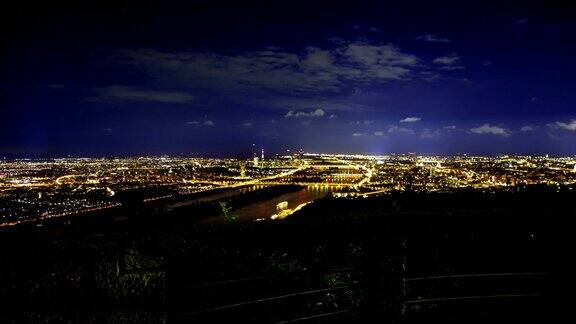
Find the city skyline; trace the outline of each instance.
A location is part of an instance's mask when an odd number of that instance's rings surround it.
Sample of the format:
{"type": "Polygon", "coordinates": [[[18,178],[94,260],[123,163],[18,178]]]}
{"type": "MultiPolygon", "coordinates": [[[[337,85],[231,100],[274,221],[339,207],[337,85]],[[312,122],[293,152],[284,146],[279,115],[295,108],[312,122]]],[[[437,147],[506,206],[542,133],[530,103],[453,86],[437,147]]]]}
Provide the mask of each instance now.
{"type": "Polygon", "coordinates": [[[0,107],[4,122],[0,132],[0,157],[53,156],[110,156],[169,155],[245,156],[262,147],[274,154],[301,148],[308,152],[386,154],[392,153],[498,155],[541,155],[568,156],[576,154],[576,97],[571,80],[576,70],[574,63],[576,26],[573,6],[556,4],[543,5],[482,3],[389,4],[369,1],[358,3],[294,2],[280,6],[255,2],[248,4],[197,1],[189,4],[175,3],[164,5],[154,2],[67,6],[63,5],[15,5],[3,14],[17,19],[4,19],[3,28],[4,50],[1,54],[0,107]]]}
{"type": "MultiPolygon", "coordinates": [[[[331,193],[337,198],[348,198],[384,195],[402,192],[453,192],[476,190],[519,192],[540,186],[551,186],[572,190],[576,176],[576,157],[530,157],[508,156],[492,157],[458,156],[445,157],[413,155],[376,156],[372,155],[316,154],[295,152],[281,156],[254,155],[254,158],[236,159],[197,157],[82,158],[61,158],[0,160],[0,223],[1,227],[100,212],[109,212],[122,208],[136,208],[135,203],[151,206],[163,205],[170,211],[197,202],[195,196],[206,195],[204,199],[219,200],[243,191],[274,190],[281,188],[297,188],[323,192],[309,195],[310,199],[292,203],[279,218],[283,218],[300,209],[303,204],[331,193]]],[[[267,218],[274,215],[276,205],[272,204],[263,212],[245,215],[250,219],[267,218]]]]}

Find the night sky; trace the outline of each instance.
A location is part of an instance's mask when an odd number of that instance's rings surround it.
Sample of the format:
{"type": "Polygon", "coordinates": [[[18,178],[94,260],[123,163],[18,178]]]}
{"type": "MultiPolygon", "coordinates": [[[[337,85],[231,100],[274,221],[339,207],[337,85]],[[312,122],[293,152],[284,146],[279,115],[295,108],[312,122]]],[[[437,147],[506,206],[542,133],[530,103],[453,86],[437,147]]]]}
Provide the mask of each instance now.
{"type": "Polygon", "coordinates": [[[247,155],[263,146],[268,152],[283,152],[287,149],[320,152],[364,153],[491,154],[533,154],[576,155],[576,9],[559,3],[538,6],[497,2],[470,2],[351,1],[308,1],[266,1],[240,5],[219,1],[157,2],[143,1],[106,3],[82,1],[70,6],[47,0],[43,5],[23,4],[0,9],[0,156],[25,155],[80,155],[203,154],[224,156],[247,155]]]}

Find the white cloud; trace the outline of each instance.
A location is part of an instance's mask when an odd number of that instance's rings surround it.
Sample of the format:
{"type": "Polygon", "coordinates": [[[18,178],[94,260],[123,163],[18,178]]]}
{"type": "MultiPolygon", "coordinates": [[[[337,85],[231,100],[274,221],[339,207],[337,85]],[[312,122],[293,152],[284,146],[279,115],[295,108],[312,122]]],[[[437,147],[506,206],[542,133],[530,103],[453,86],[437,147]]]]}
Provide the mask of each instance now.
{"type": "Polygon", "coordinates": [[[390,126],[388,130],[388,133],[401,133],[412,134],[415,132],[411,129],[402,127],[394,126],[390,126]]]}
{"type": "Polygon", "coordinates": [[[398,79],[402,76],[402,69],[386,69],[393,67],[414,67],[418,62],[417,56],[402,53],[398,48],[391,45],[373,45],[362,42],[356,42],[349,44],[343,48],[336,50],[342,54],[344,58],[355,63],[359,63],[366,68],[375,68],[376,70],[372,71],[374,76],[378,76],[382,78],[398,79]]]}
{"type": "Polygon", "coordinates": [[[297,111],[300,110],[313,110],[320,106],[325,111],[351,111],[356,112],[373,110],[374,107],[356,103],[345,99],[310,98],[295,96],[279,96],[275,95],[274,97],[263,99],[256,99],[250,100],[250,104],[259,107],[272,109],[293,110],[297,111]]]}
{"type": "Polygon", "coordinates": [[[527,125],[522,127],[521,126],[520,131],[525,132],[532,132],[536,129],[535,128],[534,126],[527,125]]]}
{"type": "Polygon", "coordinates": [[[439,137],[441,133],[440,130],[436,130],[432,131],[428,129],[423,129],[425,130],[421,133],[421,137],[424,138],[428,139],[435,138],[439,137]]]}
{"type": "Polygon", "coordinates": [[[386,134],[382,131],[377,131],[373,133],[375,137],[376,136],[383,136],[386,134]]]}
{"type": "MultiPolygon", "coordinates": [[[[248,51],[162,51],[151,49],[117,50],[112,53],[108,60],[132,72],[137,72],[155,84],[168,86],[190,92],[178,97],[177,92],[161,96],[157,93],[148,93],[148,99],[154,96],[156,101],[186,102],[194,99],[190,94],[194,94],[199,105],[204,103],[204,94],[210,95],[210,101],[237,102],[240,93],[245,104],[260,109],[282,109],[288,116],[300,113],[298,117],[308,117],[309,110],[321,108],[328,116],[337,111],[371,111],[379,109],[353,96],[367,88],[393,81],[407,81],[416,79],[432,81],[442,76],[442,68],[431,69],[432,64],[391,44],[372,43],[367,41],[346,41],[340,40],[321,47],[310,47],[291,49],[272,47],[248,51]],[[358,89],[354,94],[350,94],[350,89],[358,89]]],[[[128,94],[134,101],[136,96],[128,94]]]]}
{"type": "Polygon", "coordinates": [[[352,121],[348,124],[353,125],[357,125],[355,126],[364,125],[370,125],[374,123],[374,121],[372,120],[364,120],[362,121],[352,121]]]}
{"type": "Polygon", "coordinates": [[[325,113],[323,109],[317,109],[313,111],[310,115],[312,117],[321,117],[325,115],[325,113]]]}
{"type": "Polygon", "coordinates": [[[239,53],[195,52],[162,52],[151,49],[128,50],[116,51],[113,59],[119,63],[140,70],[161,81],[176,83],[183,86],[198,88],[212,88],[223,90],[244,89],[248,88],[260,91],[272,91],[291,94],[298,93],[316,93],[324,91],[339,92],[348,88],[353,83],[358,85],[363,84],[382,83],[392,80],[405,80],[417,76],[419,70],[424,70],[416,56],[405,53],[395,46],[356,41],[340,44],[333,48],[326,49],[311,47],[302,52],[285,50],[278,48],[269,48],[265,50],[239,53]]]}
{"type": "Polygon", "coordinates": [[[552,124],[549,125],[554,128],[567,130],[570,131],[576,131],[576,119],[574,119],[567,123],[557,121],[552,124]]]}
{"type": "Polygon", "coordinates": [[[425,81],[431,82],[440,78],[441,76],[438,74],[434,72],[430,71],[422,71],[420,74],[422,79],[425,81]]]}
{"type": "Polygon", "coordinates": [[[415,38],[418,40],[421,40],[427,42],[446,43],[450,42],[450,40],[445,38],[438,37],[437,35],[433,34],[424,34],[426,35],[421,35],[415,38]]]}
{"type": "Polygon", "coordinates": [[[444,126],[443,129],[446,130],[455,130],[457,127],[454,125],[446,125],[448,126],[444,126]]]}
{"type": "Polygon", "coordinates": [[[188,125],[201,126],[199,125],[209,126],[213,126],[214,124],[214,122],[210,120],[206,120],[202,122],[200,121],[195,120],[191,121],[187,121],[186,124],[188,125]]]}
{"type": "Polygon", "coordinates": [[[287,118],[291,118],[291,117],[295,118],[304,117],[321,117],[325,115],[325,111],[322,109],[316,109],[310,112],[298,111],[291,110],[283,117],[287,118]]]}
{"type": "Polygon", "coordinates": [[[405,118],[401,120],[400,119],[400,123],[413,123],[418,122],[422,119],[419,117],[407,117],[405,118]]]}
{"type": "Polygon", "coordinates": [[[319,48],[313,47],[306,48],[308,52],[306,57],[301,60],[301,64],[304,68],[313,69],[323,69],[330,68],[334,62],[334,58],[330,52],[319,48]]]}
{"type": "Polygon", "coordinates": [[[365,133],[360,133],[356,132],[358,133],[353,133],[352,136],[355,137],[363,136],[364,134],[365,133]]]}
{"type": "Polygon", "coordinates": [[[89,99],[101,100],[112,99],[120,100],[143,101],[148,101],[168,103],[186,103],[191,101],[195,98],[189,94],[180,92],[158,91],[144,90],[136,88],[123,86],[112,86],[99,89],[97,96],[89,99]]]}
{"type": "Polygon", "coordinates": [[[253,123],[251,122],[246,122],[241,125],[244,127],[249,127],[253,126],[253,123]]]}
{"type": "Polygon", "coordinates": [[[510,134],[508,130],[500,126],[497,126],[488,124],[484,124],[484,125],[474,128],[469,129],[472,133],[479,134],[488,134],[502,136],[507,138],[510,134]]]}
{"type": "Polygon", "coordinates": [[[329,117],[329,119],[333,119],[338,117],[334,114],[331,114],[329,117]]]}
{"type": "Polygon", "coordinates": [[[453,65],[459,62],[460,61],[460,57],[455,53],[452,53],[447,55],[435,58],[433,61],[434,64],[445,65],[453,65]]]}

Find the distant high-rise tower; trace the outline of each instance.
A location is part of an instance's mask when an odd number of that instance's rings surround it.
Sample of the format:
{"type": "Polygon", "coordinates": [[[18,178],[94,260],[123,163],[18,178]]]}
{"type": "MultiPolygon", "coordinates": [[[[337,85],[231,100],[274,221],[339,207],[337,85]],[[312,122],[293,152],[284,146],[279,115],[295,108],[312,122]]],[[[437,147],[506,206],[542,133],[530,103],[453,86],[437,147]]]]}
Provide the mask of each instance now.
{"type": "Polygon", "coordinates": [[[261,159],[264,160],[264,150],[262,147],[261,152],[261,159]]]}

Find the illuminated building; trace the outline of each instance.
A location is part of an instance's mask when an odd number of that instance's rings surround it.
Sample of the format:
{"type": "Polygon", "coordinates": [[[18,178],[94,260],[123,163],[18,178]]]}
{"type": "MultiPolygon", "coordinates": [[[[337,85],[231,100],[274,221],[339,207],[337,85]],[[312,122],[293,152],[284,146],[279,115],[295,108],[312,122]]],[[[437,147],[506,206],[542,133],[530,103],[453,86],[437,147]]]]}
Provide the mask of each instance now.
{"type": "Polygon", "coordinates": [[[143,192],[141,198],[144,203],[184,197],[189,194],[223,188],[237,188],[255,185],[279,185],[290,184],[306,186],[328,186],[337,190],[353,190],[340,197],[369,194],[373,195],[386,194],[396,190],[441,191],[452,191],[462,189],[508,188],[518,190],[515,186],[542,184],[559,186],[576,184],[576,167],[574,157],[513,156],[499,157],[464,156],[358,155],[330,154],[303,154],[302,150],[293,155],[270,157],[265,162],[260,158],[265,155],[263,150],[253,152],[253,168],[246,168],[251,161],[236,159],[153,157],[98,159],[83,158],[2,160],[0,164],[0,226],[15,224],[28,220],[50,218],[118,207],[122,205],[123,193],[132,191],[137,188],[143,192]]]}

